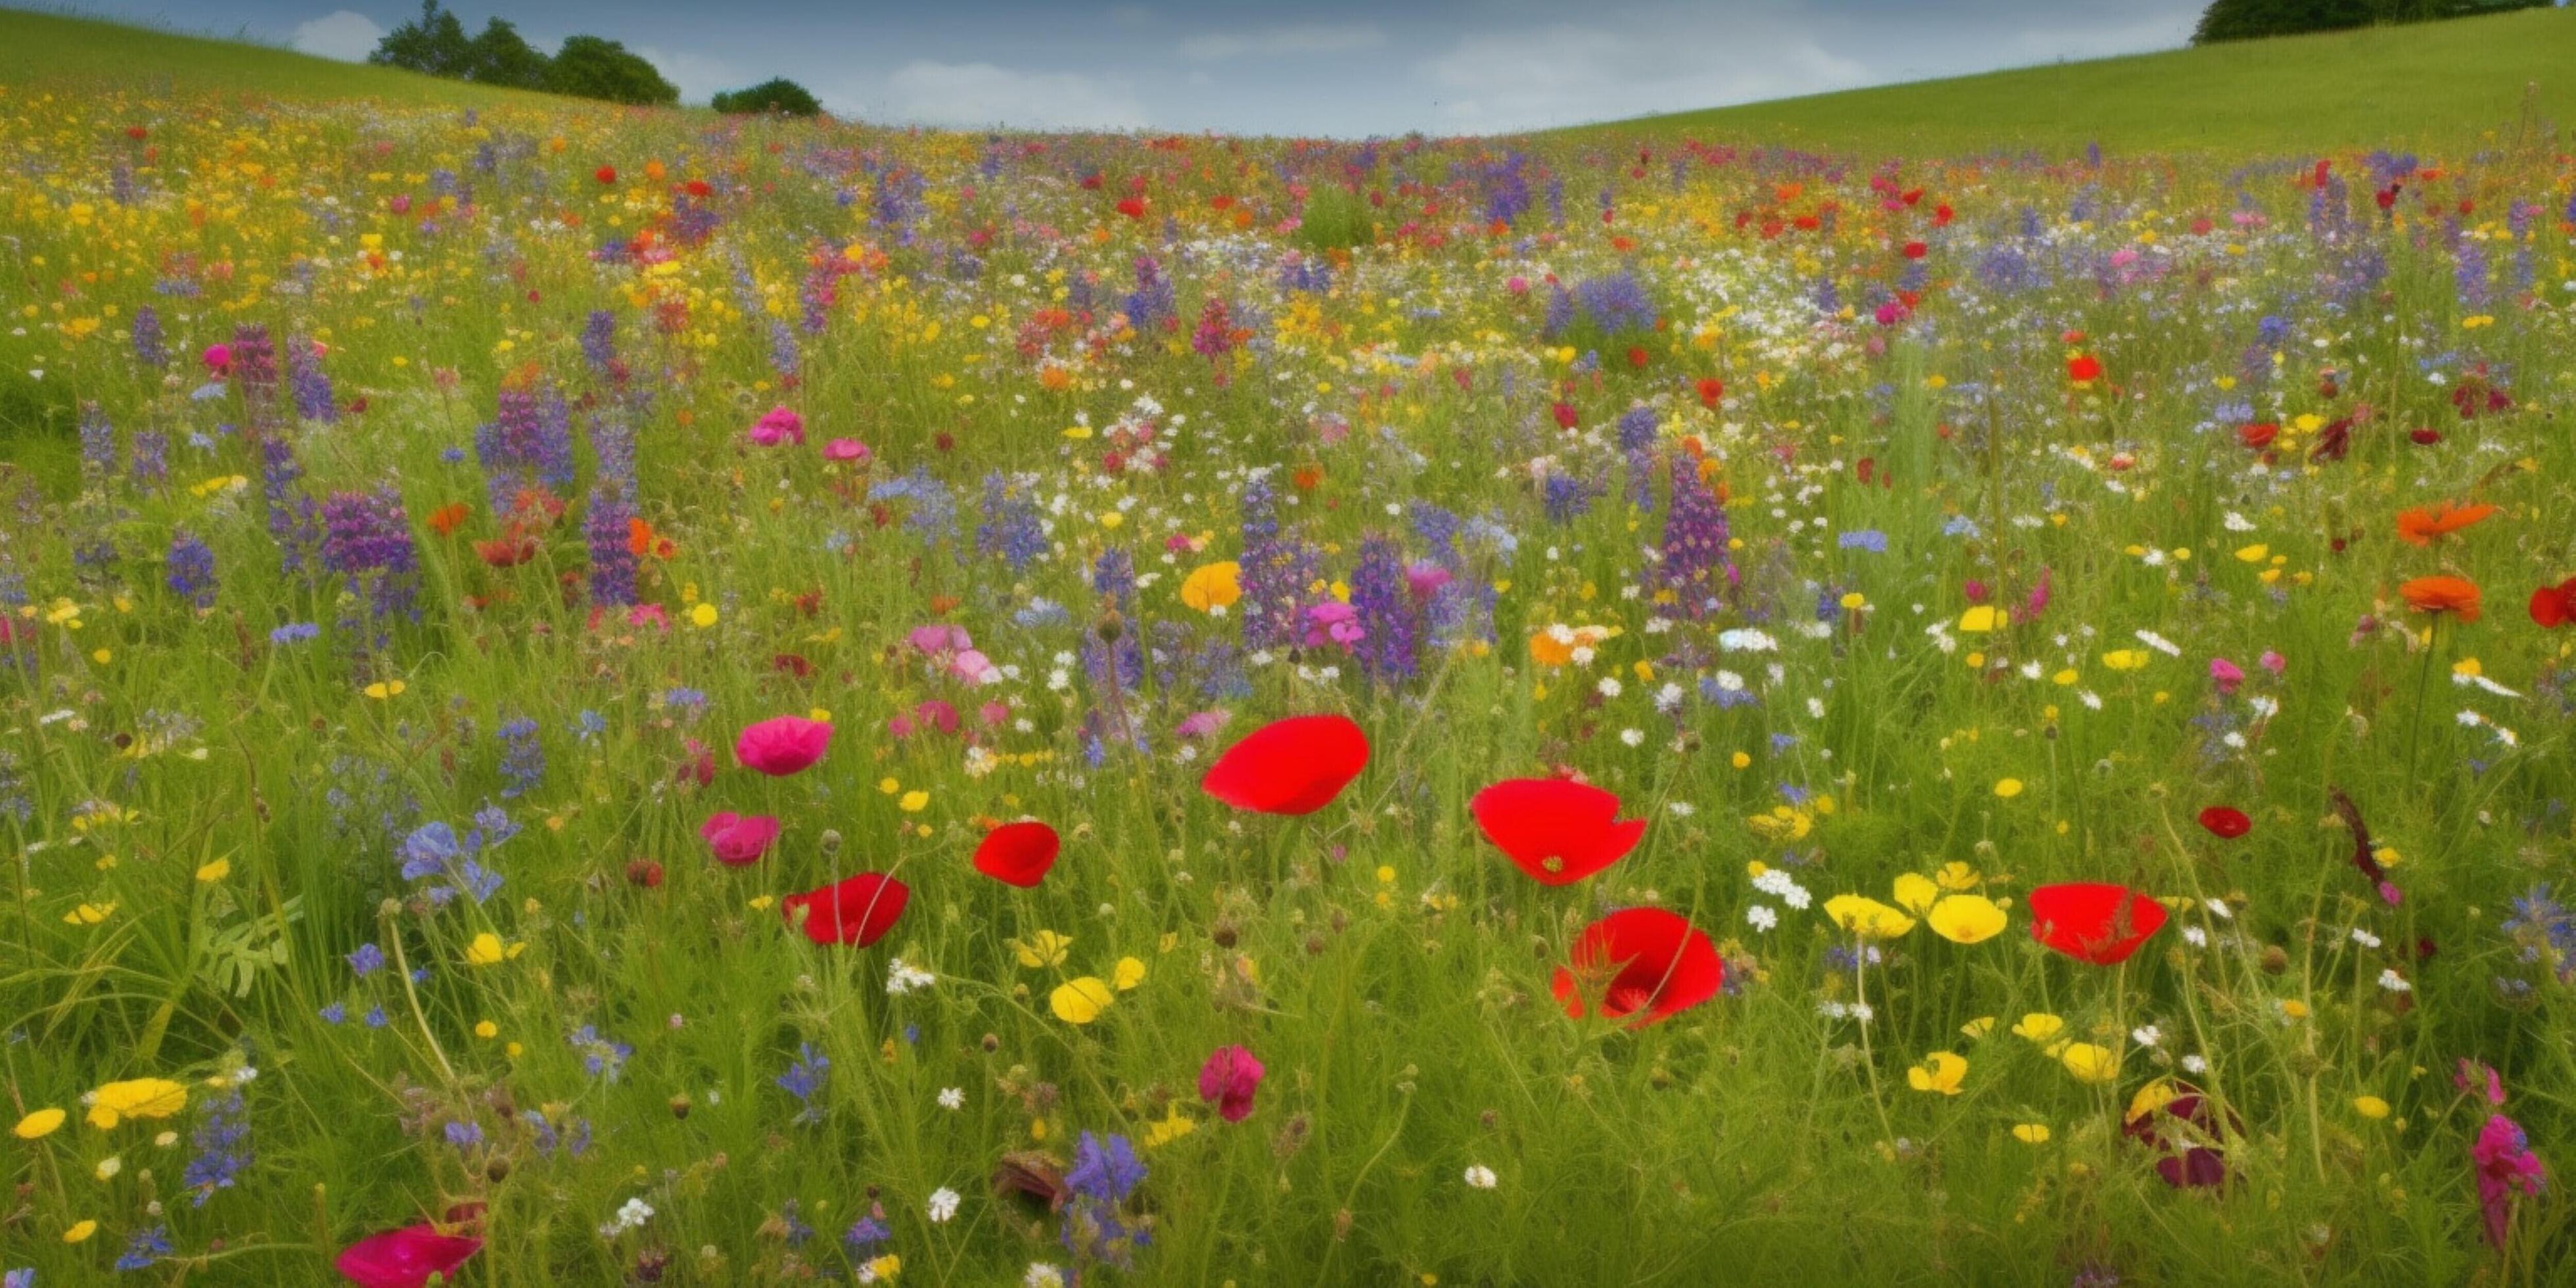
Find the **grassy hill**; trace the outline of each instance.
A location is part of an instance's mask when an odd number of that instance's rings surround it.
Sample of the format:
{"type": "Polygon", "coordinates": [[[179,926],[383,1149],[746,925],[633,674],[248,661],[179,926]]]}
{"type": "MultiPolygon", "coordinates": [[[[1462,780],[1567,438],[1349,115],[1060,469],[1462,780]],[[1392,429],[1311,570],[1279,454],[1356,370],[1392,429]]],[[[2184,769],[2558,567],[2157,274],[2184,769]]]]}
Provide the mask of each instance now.
{"type": "Polygon", "coordinates": [[[375,66],[347,63],[257,44],[195,36],[87,18],[0,8],[0,85],[39,85],[56,90],[92,85],[123,91],[196,92],[248,92],[280,97],[321,99],[368,98],[400,103],[450,103],[477,106],[509,102],[553,102],[550,96],[476,85],[375,66]]]}
{"type": "Polygon", "coordinates": [[[2285,38],[2060,64],[1627,120],[1580,128],[1597,133],[1788,143],[1830,150],[1959,153],[2028,146],[2065,154],[2097,141],[2116,151],[2296,152],[2382,144],[2465,146],[2527,128],[2576,124],[2576,10],[2560,8],[2437,23],[2285,38]]]}

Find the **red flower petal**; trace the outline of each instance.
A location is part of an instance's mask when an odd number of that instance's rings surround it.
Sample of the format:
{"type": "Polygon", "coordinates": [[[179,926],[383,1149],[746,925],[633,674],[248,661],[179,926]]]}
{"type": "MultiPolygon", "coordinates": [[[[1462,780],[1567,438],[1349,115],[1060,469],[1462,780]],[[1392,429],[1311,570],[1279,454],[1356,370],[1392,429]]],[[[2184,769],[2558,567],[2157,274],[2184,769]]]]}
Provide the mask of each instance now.
{"type": "Polygon", "coordinates": [[[2096,965],[2114,965],[2125,961],[2168,920],[2167,910],[2154,899],[2120,885],[2101,883],[2071,883],[2036,887],[2029,896],[2033,938],[2051,949],[2096,965]]]}
{"type": "Polygon", "coordinates": [[[2542,587],[2534,592],[2529,603],[2530,616],[2537,625],[2547,629],[2554,629],[2576,619],[2576,577],[2552,587],[2542,587]]]}
{"type": "Polygon", "coordinates": [[[1227,749],[1202,777],[1201,790],[1236,809],[1282,815],[1307,815],[1330,803],[1366,766],[1371,748],[1359,725],[1337,714],[1286,718],[1263,727],[1227,749]]]}
{"type": "Polygon", "coordinates": [[[909,888],[897,879],[874,872],[862,872],[831,885],[781,900],[783,917],[816,944],[852,945],[863,948],[874,944],[894,927],[908,901],[909,888]]]}
{"type": "Polygon", "coordinates": [[[1562,779],[1512,779],[1485,788],[1471,801],[1471,811],[1483,832],[1518,867],[1539,883],[1554,886],[1577,882],[1613,864],[1635,847],[1647,825],[1646,820],[1617,821],[1620,799],[1610,791],[1562,779]]]}
{"type": "Polygon", "coordinates": [[[1003,883],[1023,888],[1037,887],[1057,859],[1061,845],[1057,831],[1044,822],[1032,820],[1005,824],[987,833],[974,854],[973,866],[981,873],[1003,883]]]}
{"type": "Polygon", "coordinates": [[[2241,811],[2227,806],[2212,806],[2203,810],[2198,817],[2199,822],[2206,830],[2222,839],[2232,840],[2243,836],[2251,830],[2251,819],[2241,811]]]}
{"type": "Polygon", "coordinates": [[[422,1224],[368,1236],[344,1250],[334,1262],[340,1273],[363,1288],[423,1288],[432,1274],[447,1275],[481,1249],[482,1239],[442,1234],[433,1225],[422,1224]]]}
{"type": "Polygon", "coordinates": [[[1725,968],[1709,937],[1678,914],[1658,908],[1631,908],[1610,914],[1586,927],[1570,953],[1570,967],[1556,970],[1551,990],[1573,1019],[1584,1018],[1587,1000],[1577,977],[1610,974],[1599,998],[1599,1012],[1606,1018],[1637,1017],[1629,1027],[1644,1027],[1699,1004],[1720,992],[1725,968]]]}

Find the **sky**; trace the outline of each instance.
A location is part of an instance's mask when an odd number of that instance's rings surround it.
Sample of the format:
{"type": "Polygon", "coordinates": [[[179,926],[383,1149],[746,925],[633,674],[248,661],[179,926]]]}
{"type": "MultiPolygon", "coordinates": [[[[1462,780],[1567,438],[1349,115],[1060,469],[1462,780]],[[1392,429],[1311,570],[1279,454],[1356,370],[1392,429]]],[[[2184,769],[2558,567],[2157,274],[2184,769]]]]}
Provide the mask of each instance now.
{"type": "MultiPolygon", "coordinates": [[[[2205,0],[1314,0],[1293,4],[1225,0],[1046,3],[1039,0],[723,0],[546,0],[497,7],[468,0],[451,6],[473,31],[497,13],[543,50],[576,32],[615,38],[653,61],[690,102],[782,74],[805,85],[839,116],[949,127],[1106,128],[1344,137],[1509,132],[2183,45],[2205,0]]],[[[405,0],[192,0],[179,17],[163,0],[88,0],[72,9],[219,35],[244,35],[330,57],[361,60],[384,32],[417,14],[405,0]]]]}

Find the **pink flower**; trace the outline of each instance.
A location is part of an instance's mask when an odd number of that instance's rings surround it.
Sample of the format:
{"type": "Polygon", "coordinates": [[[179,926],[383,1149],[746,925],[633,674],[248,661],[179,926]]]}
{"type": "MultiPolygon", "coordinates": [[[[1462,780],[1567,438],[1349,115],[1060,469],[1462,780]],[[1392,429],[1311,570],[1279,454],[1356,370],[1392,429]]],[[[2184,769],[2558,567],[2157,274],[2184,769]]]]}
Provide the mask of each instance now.
{"type": "Polygon", "coordinates": [[[762,416],[749,431],[750,440],[757,445],[768,447],[791,441],[800,445],[805,441],[804,423],[799,413],[780,405],[762,416]]]}
{"type": "Polygon", "coordinates": [[[1366,632],[1357,619],[1356,610],[1348,604],[1329,600],[1306,609],[1307,626],[1304,641],[1305,647],[1322,647],[1328,644],[1337,644],[1347,649],[1365,637],[1366,632]]]}
{"type": "Polygon", "coordinates": [[[2210,675],[2222,695],[2232,695],[2245,680],[2246,674],[2234,662],[2222,657],[2213,657],[2209,664],[2210,675]]]}
{"type": "Polygon", "coordinates": [[[983,654],[973,648],[971,638],[964,628],[950,624],[933,623],[914,628],[907,637],[909,643],[962,682],[981,686],[999,682],[1003,677],[997,667],[983,654]]]}
{"type": "Polygon", "coordinates": [[[2545,1167],[2529,1150],[2526,1133],[2511,1118],[2498,1114],[2488,1117],[2472,1149],[2480,1201],[2490,1242],[2501,1249],[2507,1243],[2513,1191],[2536,1196],[2545,1184],[2545,1167]]]}
{"type": "Polygon", "coordinates": [[[2286,660],[2278,651],[2266,650],[2258,659],[2260,665],[2267,671],[2276,676],[2281,675],[2286,669],[2286,660]]]}
{"type": "Polygon", "coordinates": [[[1219,1116],[1229,1122],[1240,1122],[1251,1114],[1255,1095],[1265,1074],[1264,1066],[1249,1050],[1239,1045],[1227,1045],[1212,1052],[1200,1071],[1198,1083],[1201,1100],[1217,1103],[1219,1116]]]}
{"type": "Polygon", "coordinates": [[[1446,569],[1435,564],[1417,563],[1407,567],[1404,575],[1410,593],[1417,598],[1428,600],[1453,580],[1453,575],[1446,569]]]}
{"type": "Polygon", "coordinates": [[[1211,709],[1192,714],[1180,721],[1176,731],[1179,737],[1186,739],[1201,740],[1211,738],[1221,730],[1230,718],[1230,713],[1221,709],[1211,709]]]}
{"type": "Polygon", "coordinates": [[[866,445],[857,439],[844,437],[829,440],[822,449],[822,455],[826,460],[840,462],[862,462],[870,459],[872,452],[866,445]]]}
{"type": "Polygon", "coordinates": [[[700,835],[709,845],[716,860],[729,866],[746,866],[760,859],[780,833],[780,821],[770,816],[744,816],[728,811],[714,814],[701,826],[700,835]]]}
{"type": "Polygon", "coordinates": [[[432,1274],[448,1276],[482,1247],[480,1238],[442,1234],[432,1225],[426,1223],[369,1236],[345,1249],[334,1262],[341,1274],[364,1288],[423,1288],[432,1274]]]}
{"type": "Polygon", "coordinates": [[[790,776],[816,763],[823,756],[833,732],[832,724],[793,716],[779,716],[745,727],[734,746],[738,761],[745,766],[771,776],[790,776]]]}
{"type": "Polygon", "coordinates": [[[2464,1093],[2482,1094],[2492,1106],[2501,1106],[2506,1100],[2499,1073],[2494,1068],[2462,1057],[2458,1061],[2454,1081],[2456,1087],[2464,1093]]]}
{"type": "Polygon", "coordinates": [[[227,375],[232,359],[232,352],[227,344],[218,343],[208,346],[201,356],[201,360],[211,373],[218,376],[227,375]]]}

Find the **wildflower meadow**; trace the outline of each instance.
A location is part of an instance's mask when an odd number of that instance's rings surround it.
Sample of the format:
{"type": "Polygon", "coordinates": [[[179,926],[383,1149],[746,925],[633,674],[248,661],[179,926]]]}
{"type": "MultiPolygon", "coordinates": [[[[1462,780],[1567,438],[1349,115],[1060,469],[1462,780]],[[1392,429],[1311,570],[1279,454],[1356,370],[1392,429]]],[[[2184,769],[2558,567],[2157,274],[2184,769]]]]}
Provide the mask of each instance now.
{"type": "Polygon", "coordinates": [[[2507,126],[2440,151],[1825,153],[1666,129],[1386,140],[948,132],[517,97],[482,104],[181,89],[138,77],[122,88],[0,84],[0,835],[12,860],[0,909],[0,1267],[10,1284],[779,1284],[2569,1283],[2576,1120],[2576,173],[2564,134],[2507,126]]]}

